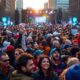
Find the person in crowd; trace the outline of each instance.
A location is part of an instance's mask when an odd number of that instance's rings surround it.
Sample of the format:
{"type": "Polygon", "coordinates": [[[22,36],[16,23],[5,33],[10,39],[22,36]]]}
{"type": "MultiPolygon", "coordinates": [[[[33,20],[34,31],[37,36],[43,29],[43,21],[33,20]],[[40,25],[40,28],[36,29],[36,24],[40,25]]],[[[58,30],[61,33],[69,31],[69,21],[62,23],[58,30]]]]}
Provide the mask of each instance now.
{"type": "Polygon", "coordinates": [[[76,55],[76,53],[79,48],[79,44],[77,43],[73,43],[72,45],[71,54],[74,58],[76,55]]]}
{"type": "Polygon", "coordinates": [[[10,61],[10,65],[14,67],[15,67],[15,59],[14,50],[14,46],[10,45],[8,47],[7,45],[7,50],[6,51],[9,57],[10,61]]]}
{"type": "Polygon", "coordinates": [[[65,80],[65,75],[67,72],[70,66],[71,68],[72,65],[79,64],[80,63],[79,59],[75,57],[72,57],[68,58],[67,64],[67,68],[63,70],[64,71],[60,74],[59,78],[60,76],[60,80],[65,80]]]}
{"type": "Polygon", "coordinates": [[[65,67],[65,64],[62,62],[59,50],[56,48],[55,48],[51,50],[50,55],[51,60],[53,69],[59,76],[60,74],[65,67]]]}
{"type": "Polygon", "coordinates": [[[24,27],[22,30],[22,27],[19,31],[19,38],[17,40],[15,44],[15,48],[22,48],[25,52],[27,48],[26,47],[26,39],[24,27]]]}
{"type": "Polygon", "coordinates": [[[15,58],[17,61],[18,56],[24,53],[24,51],[22,49],[18,48],[16,48],[15,51],[14,55],[15,53],[15,58]]]}
{"type": "Polygon", "coordinates": [[[10,66],[9,61],[9,55],[8,57],[7,53],[3,52],[4,53],[0,53],[0,80],[10,80],[12,75],[12,73],[14,70],[14,68],[10,66]]]}
{"type": "Polygon", "coordinates": [[[76,53],[76,57],[80,60],[80,49],[78,49],[76,53]]]}
{"type": "Polygon", "coordinates": [[[27,49],[26,52],[32,54],[33,52],[33,47],[32,49],[33,42],[27,42],[26,47],[27,45],[27,49]]]}
{"type": "Polygon", "coordinates": [[[38,69],[38,63],[40,59],[40,58],[44,56],[44,51],[40,50],[36,50],[34,54],[34,58],[35,70],[36,72],[38,69]]]}
{"type": "Polygon", "coordinates": [[[58,80],[58,76],[56,74],[52,69],[51,61],[50,61],[49,57],[45,56],[41,58],[40,59],[38,64],[39,70],[39,71],[35,73],[35,75],[34,80],[58,80]]]}
{"type": "Polygon", "coordinates": [[[33,56],[29,54],[24,53],[22,56],[21,54],[17,61],[17,70],[13,73],[12,78],[12,80],[17,80],[15,79],[22,80],[32,80],[33,79],[34,67],[35,67],[33,61],[33,56]]]}
{"type": "Polygon", "coordinates": [[[45,55],[49,56],[50,48],[50,47],[47,42],[48,41],[44,41],[43,40],[42,45],[44,52],[45,55]]]}
{"type": "Polygon", "coordinates": [[[65,80],[80,80],[80,64],[76,64],[76,65],[71,66],[68,70],[65,76],[65,80]]]}
{"type": "Polygon", "coordinates": [[[67,55],[71,56],[71,52],[72,46],[70,45],[64,45],[64,47],[62,51],[62,55],[67,55]]]}

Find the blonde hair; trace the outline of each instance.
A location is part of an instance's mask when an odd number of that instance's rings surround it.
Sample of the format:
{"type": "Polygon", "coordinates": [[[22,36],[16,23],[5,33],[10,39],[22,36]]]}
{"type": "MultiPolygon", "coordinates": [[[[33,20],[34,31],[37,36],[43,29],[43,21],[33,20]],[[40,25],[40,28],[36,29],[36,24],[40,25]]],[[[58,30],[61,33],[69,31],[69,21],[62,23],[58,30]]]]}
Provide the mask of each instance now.
{"type": "Polygon", "coordinates": [[[73,58],[69,58],[67,62],[67,66],[69,67],[75,64],[79,63],[79,59],[75,57],[71,57],[73,58]]]}
{"type": "Polygon", "coordinates": [[[24,50],[19,48],[18,48],[14,50],[19,52],[19,54],[24,53],[24,50]]]}

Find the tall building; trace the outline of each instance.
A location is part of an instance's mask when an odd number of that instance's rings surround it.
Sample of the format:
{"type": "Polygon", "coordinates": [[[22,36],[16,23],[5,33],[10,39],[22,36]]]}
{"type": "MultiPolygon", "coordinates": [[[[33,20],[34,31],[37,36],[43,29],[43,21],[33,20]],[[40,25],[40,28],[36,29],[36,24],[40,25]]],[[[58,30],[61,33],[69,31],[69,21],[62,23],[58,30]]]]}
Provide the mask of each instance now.
{"type": "Polygon", "coordinates": [[[47,1],[44,5],[44,9],[48,9],[48,3],[47,1]]]}
{"type": "Polygon", "coordinates": [[[17,13],[16,14],[16,19],[17,17],[19,21],[16,20],[16,24],[18,24],[22,22],[22,16],[23,4],[23,0],[16,0],[16,9],[17,13]]]}
{"type": "Polygon", "coordinates": [[[1,16],[0,14],[0,21],[3,16],[7,16],[10,17],[10,18],[13,22],[15,19],[15,0],[0,0],[0,5],[1,3],[0,8],[0,12],[1,16]]]}
{"type": "Polygon", "coordinates": [[[69,0],[48,0],[48,8],[55,9],[61,8],[64,9],[68,9],[69,7],[69,0]]]}
{"type": "Polygon", "coordinates": [[[69,8],[69,0],[56,0],[56,6],[57,10],[59,8],[65,9],[63,10],[68,10],[69,8]]]}
{"type": "Polygon", "coordinates": [[[4,0],[0,0],[0,21],[3,15],[4,16],[5,5],[6,1],[4,0]]]}
{"type": "Polygon", "coordinates": [[[56,9],[56,0],[48,0],[48,8],[50,9],[54,9],[52,10],[56,9]]]}
{"type": "Polygon", "coordinates": [[[16,9],[23,9],[23,0],[16,0],[16,9]]]}
{"type": "Polygon", "coordinates": [[[79,22],[80,20],[80,0],[75,0],[77,1],[73,0],[69,0],[69,8],[70,16],[73,16],[78,17],[79,22]]]}

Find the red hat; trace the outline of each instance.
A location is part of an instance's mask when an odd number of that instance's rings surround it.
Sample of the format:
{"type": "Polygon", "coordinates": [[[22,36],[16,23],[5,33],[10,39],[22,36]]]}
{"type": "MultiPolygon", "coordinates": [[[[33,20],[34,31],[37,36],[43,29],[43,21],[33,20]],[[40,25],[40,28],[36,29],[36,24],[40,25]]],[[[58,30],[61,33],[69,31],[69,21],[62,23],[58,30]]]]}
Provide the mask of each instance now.
{"type": "Polygon", "coordinates": [[[10,44],[7,48],[7,51],[13,51],[14,49],[15,48],[11,45],[10,44]]]}
{"type": "Polygon", "coordinates": [[[16,39],[20,38],[19,37],[19,34],[15,34],[14,37],[16,39]]]}

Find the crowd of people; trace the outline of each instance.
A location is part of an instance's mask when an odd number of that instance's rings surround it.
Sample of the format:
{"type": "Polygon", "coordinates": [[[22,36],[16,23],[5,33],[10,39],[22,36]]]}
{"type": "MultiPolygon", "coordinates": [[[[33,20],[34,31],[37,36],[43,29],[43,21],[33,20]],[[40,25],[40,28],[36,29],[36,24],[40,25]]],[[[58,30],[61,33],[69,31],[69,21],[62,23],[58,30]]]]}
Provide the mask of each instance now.
{"type": "Polygon", "coordinates": [[[80,43],[80,28],[76,26],[68,25],[65,26],[61,25],[49,25],[45,24],[37,25],[31,24],[27,24],[25,25],[18,25],[10,27],[3,28],[5,27],[0,27],[0,80],[80,80],[80,43]]]}

